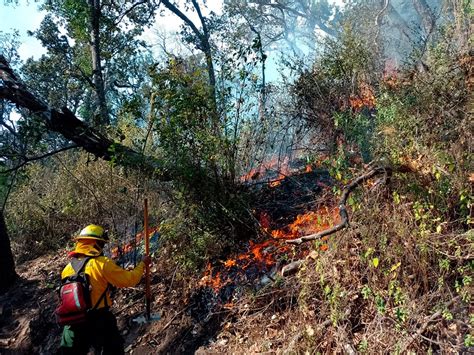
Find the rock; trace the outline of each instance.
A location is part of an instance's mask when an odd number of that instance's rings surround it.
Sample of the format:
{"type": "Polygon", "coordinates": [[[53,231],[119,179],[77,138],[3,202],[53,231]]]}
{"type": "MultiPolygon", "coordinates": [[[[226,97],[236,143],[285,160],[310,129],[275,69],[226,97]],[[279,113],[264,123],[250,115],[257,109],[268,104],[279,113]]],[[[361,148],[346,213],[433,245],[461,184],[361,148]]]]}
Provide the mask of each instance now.
{"type": "Polygon", "coordinates": [[[129,346],[124,349],[124,350],[126,353],[131,351],[133,347],[134,346],[130,345],[129,346]]]}
{"type": "Polygon", "coordinates": [[[223,346],[224,346],[228,343],[228,339],[226,338],[222,338],[224,339],[220,339],[217,344],[223,346]]]}

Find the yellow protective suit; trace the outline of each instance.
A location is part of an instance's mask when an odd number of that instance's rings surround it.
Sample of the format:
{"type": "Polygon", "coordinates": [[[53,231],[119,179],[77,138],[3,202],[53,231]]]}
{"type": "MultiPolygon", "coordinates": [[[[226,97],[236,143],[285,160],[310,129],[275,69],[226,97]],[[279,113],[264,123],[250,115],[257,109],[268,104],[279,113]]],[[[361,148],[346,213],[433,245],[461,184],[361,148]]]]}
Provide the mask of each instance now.
{"type": "MultiPolygon", "coordinates": [[[[94,307],[106,289],[108,284],[118,287],[133,287],[139,282],[144,272],[145,263],[141,262],[131,271],[127,271],[115,264],[115,262],[109,258],[104,256],[99,256],[102,250],[98,250],[94,240],[78,240],[74,252],[72,253],[75,257],[90,256],[95,257],[89,260],[85,268],[85,272],[89,277],[90,283],[92,287],[91,294],[91,303],[94,307]]],[[[61,276],[62,279],[75,274],[74,270],[70,262],[63,270],[61,276]]],[[[97,307],[97,309],[106,307],[104,298],[97,307]]],[[[109,292],[106,293],[107,305],[110,306],[111,302],[109,292]]]]}

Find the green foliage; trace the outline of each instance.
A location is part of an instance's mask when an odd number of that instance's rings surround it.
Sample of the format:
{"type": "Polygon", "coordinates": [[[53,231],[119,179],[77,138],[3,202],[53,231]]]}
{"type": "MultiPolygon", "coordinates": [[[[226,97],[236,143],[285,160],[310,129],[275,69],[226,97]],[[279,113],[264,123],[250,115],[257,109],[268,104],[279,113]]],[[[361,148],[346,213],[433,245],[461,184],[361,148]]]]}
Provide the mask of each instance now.
{"type": "Polygon", "coordinates": [[[0,30],[0,55],[3,55],[13,68],[15,68],[21,63],[20,57],[17,50],[20,45],[19,36],[19,32],[17,31],[10,33],[6,33],[0,30]]]}
{"type": "Polygon", "coordinates": [[[206,261],[219,255],[234,242],[241,230],[247,223],[248,214],[243,213],[246,206],[244,195],[236,198],[231,174],[235,169],[232,157],[231,143],[224,133],[224,126],[215,113],[205,70],[191,59],[170,58],[164,67],[154,66],[150,72],[152,83],[151,88],[153,105],[149,120],[149,127],[152,131],[153,135],[148,153],[156,155],[166,163],[166,168],[173,171],[176,178],[172,194],[176,210],[172,221],[165,222],[164,237],[176,246],[173,254],[180,264],[189,269],[197,269],[204,266],[206,261]]]}
{"type": "Polygon", "coordinates": [[[206,79],[202,70],[198,68],[188,71],[185,63],[178,59],[169,60],[168,66],[162,69],[155,68],[151,74],[153,81],[153,85],[157,98],[158,111],[156,114],[158,122],[156,129],[163,154],[177,167],[182,170],[182,177],[190,179],[200,174],[207,168],[216,168],[221,156],[220,152],[224,143],[220,139],[220,130],[212,116],[211,104],[206,79]]]}
{"type": "MultiPolygon", "coordinates": [[[[18,260],[26,260],[51,251],[71,247],[72,236],[86,225],[93,223],[103,225],[109,229],[116,242],[129,238],[135,223],[141,226],[142,199],[137,199],[137,178],[144,183],[148,180],[136,173],[129,172],[103,161],[92,161],[86,153],[70,152],[58,155],[43,162],[29,165],[24,171],[9,199],[5,214],[14,250],[18,260]]],[[[156,187],[149,183],[150,190],[142,188],[143,193],[147,194],[151,205],[159,206],[156,187]]],[[[165,215],[165,211],[158,211],[165,215]]]]}
{"type": "Polygon", "coordinates": [[[375,121],[372,115],[367,111],[354,113],[347,111],[334,114],[334,127],[341,130],[349,143],[353,143],[357,146],[365,163],[371,161],[373,157],[373,146],[375,121]]]}
{"type": "Polygon", "coordinates": [[[376,134],[376,118],[374,114],[374,91],[377,86],[381,70],[373,44],[356,35],[348,24],[337,38],[327,38],[323,43],[323,48],[311,70],[303,71],[293,87],[293,92],[297,98],[296,105],[298,109],[309,113],[307,124],[320,130],[324,145],[328,147],[331,155],[336,155],[336,159],[330,158],[330,164],[333,176],[342,181],[346,181],[351,177],[346,167],[355,163],[370,162],[374,157],[374,143],[378,138],[376,134]]]}

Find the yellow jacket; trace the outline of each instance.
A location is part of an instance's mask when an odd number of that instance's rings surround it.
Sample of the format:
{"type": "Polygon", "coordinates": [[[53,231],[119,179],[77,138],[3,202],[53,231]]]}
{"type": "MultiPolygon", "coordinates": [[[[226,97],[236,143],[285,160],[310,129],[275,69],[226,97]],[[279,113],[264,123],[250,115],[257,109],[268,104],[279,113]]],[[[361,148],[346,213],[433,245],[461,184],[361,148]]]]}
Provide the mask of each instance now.
{"type": "MultiPolygon", "coordinates": [[[[139,282],[143,274],[145,265],[142,261],[132,270],[128,271],[116,265],[114,261],[107,257],[103,256],[98,256],[102,252],[94,248],[94,243],[88,240],[79,240],[73,253],[79,256],[77,257],[94,256],[88,262],[85,268],[85,273],[89,275],[89,279],[91,286],[91,303],[94,307],[106,289],[108,284],[118,287],[133,287],[139,282]]],[[[76,274],[70,262],[63,270],[61,276],[62,279],[76,274]]],[[[107,292],[107,305],[111,306],[111,300],[109,292],[107,292]]],[[[96,308],[101,308],[105,307],[105,300],[102,300],[96,308]]]]}

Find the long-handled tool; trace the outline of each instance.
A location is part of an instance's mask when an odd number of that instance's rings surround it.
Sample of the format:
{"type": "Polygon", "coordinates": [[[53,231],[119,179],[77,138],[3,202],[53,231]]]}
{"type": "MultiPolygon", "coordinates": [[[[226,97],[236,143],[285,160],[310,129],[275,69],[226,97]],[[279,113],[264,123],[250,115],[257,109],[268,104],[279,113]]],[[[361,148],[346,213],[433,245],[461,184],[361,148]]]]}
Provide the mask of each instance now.
{"type": "MultiPolygon", "coordinates": [[[[142,324],[159,320],[161,318],[159,314],[151,314],[151,299],[150,276],[150,266],[146,264],[145,275],[145,300],[146,308],[145,317],[142,315],[132,320],[137,323],[142,324]]],[[[145,244],[145,256],[149,256],[149,237],[148,214],[148,201],[146,198],[144,201],[144,222],[145,244]]]]}
{"type": "MultiPolygon", "coordinates": [[[[150,321],[151,303],[150,277],[150,267],[148,263],[146,266],[145,279],[146,283],[145,287],[146,317],[149,322],[150,321]]],[[[148,216],[148,201],[145,197],[144,204],[144,222],[145,244],[145,256],[149,257],[149,239],[148,216]]]]}

